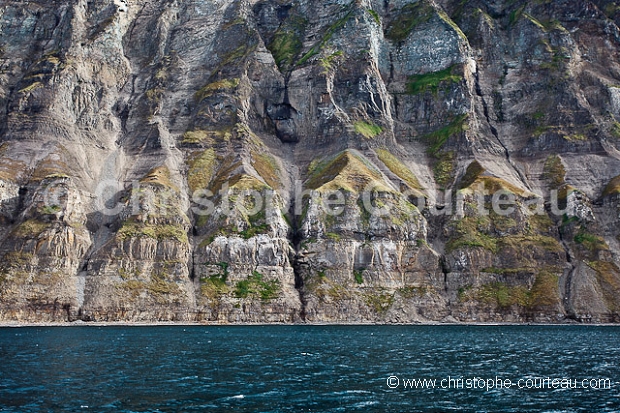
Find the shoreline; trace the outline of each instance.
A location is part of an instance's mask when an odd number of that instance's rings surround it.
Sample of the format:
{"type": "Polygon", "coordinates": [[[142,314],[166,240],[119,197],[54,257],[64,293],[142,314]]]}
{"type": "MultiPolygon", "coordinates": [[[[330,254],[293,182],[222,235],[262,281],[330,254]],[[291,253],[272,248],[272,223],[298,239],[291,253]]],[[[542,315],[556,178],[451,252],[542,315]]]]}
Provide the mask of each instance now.
{"type": "Polygon", "coordinates": [[[284,326],[288,327],[297,326],[363,326],[371,327],[394,326],[493,326],[501,327],[504,326],[579,326],[602,327],[620,327],[620,323],[581,323],[573,321],[558,323],[550,323],[530,322],[526,323],[504,322],[444,322],[434,321],[410,323],[332,322],[276,323],[256,323],[246,322],[234,323],[212,322],[166,321],[147,322],[117,321],[108,321],[88,322],[82,321],[66,322],[13,322],[1,321],[0,328],[45,327],[158,327],[165,326],[188,327],[208,327],[263,326],[284,326]]]}

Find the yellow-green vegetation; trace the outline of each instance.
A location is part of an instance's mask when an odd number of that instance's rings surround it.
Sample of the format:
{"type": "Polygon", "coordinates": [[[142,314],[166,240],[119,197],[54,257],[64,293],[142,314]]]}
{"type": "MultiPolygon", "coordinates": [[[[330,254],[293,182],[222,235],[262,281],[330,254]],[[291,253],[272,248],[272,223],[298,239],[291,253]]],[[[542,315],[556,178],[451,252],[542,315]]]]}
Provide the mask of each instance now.
{"type": "Polygon", "coordinates": [[[608,183],[603,192],[603,196],[605,197],[614,194],[620,194],[620,175],[614,178],[608,183]]]}
{"type": "Polygon", "coordinates": [[[474,184],[476,181],[486,170],[477,160],[475,160],[469,164],[467,168],[465,173],[461,179],[459,187],[460,189],[467,188],[474,184]]]}
{"type": "Polygon", "coordinates": [[[358,270],[354,270],[353,273],[355,281],[358,284],[363,284],[364,282],[363,275],[364,269],[360,269],[358,270]]]}
{"type": "Polygon", "coordinates": [[[259,191],[270,188],[258,179],[252,176],[246,174],[242,174],[230,178],[229,183],[231,189],[235,189],[240,191],[249,190],[255,190],[259,191]]]}
{"type": "MultiPolygon", "coordinates": [[[[490,15],[480,8],[478,8],[474,11],[474,15],[478,16],[482,16],[490,28],[494,29],[495,24],[493,19],[490,15]]],[[[461,12],[462,14],[462,9],[461,12]]]]}
{"type": "Polygon", "coordinates": [[[147,237],[158,240],[170,239],[174,239],[179,242],[187,244],[188,242],[188,238],[187,233],[183,227],[179,225],[162,224],[160,225],[149,225],[129,220],[124,222],[122,226],[117,233],[117,239],[124,240],[131,238],[147,237]]]}
{"type": "Polygon", "coordinates": [[[485,284],[476,291],[473,298],[484,303],[497,305],[501,308],[506,308],[516,304],[525,307],[528,305],[529,297],[529,292],[527,288],[523,286],[510,286],[504,283],[498,282],[485,284]]]}
{"type": "Polygon", "coordinates": [[[605,5],[603,9],[605,14],[608,18],[613,19],[618,11],[620,11],[620,5],[615,2],[610,2],[605,5]]]}
{"type": "Polygon", "coordinates": [[[49,224],[35,219],[28,219],[20,224],[12,231],[12,235],[17,236],[15,237],[33,238],[37,237],[49,227],[49,224]]]}
{"type": "Polygon", "coordinates": [[[409,168],[405,165],[395,156],[386,149],[375,149],[375,152],[379,158],[385,165],[389,170],[403,180],[410,188],[419,190],[423,189],[419,182],[417,178],[409,168]]]}
{"type": "Polygon", "coordinates": [[[371,139],[379,135],[382,131],[381,127],[372,123],[367,122],[359,120],[353,123],[355,132],[363,136],[367,139],[371,139]]]}
{"type": "Polygon", "coordinates": [[[145,92],[145,94],[150,103],[158,103],[160,102],[164,92],[164,90],[160,88],[153,88],[155,89],[150,89],[145,92]]]}
{"type": "Polygon", "coordinates": [[[522,16],[526,6],[526,4],[523,4],[523,5],[516,9],[511,12],[509,16],[509,25],[512,25],[516,23],[522,16]]]}
{"type": "MultiPolygon", "coordinates": [[[[48,155],[36,164],[35,170],[31,179],[36,181],[40,181],[51,176],[60,176],[67,177],[67,174],[74,169],[73,162],[71,166],[67,163],[67,159],[72,159],[67,149],[60,145],[55,152],[48,155]]],[[[2,159],[4,163],[6,160],[2,159]]]]}
{"type": "Polygon", "coordinates": [[[210,148],[202,152],[194,153],[189,160],[188,181],[188,185],[191,191],[193,192],[199,189],[206,189],[214,175],[216,164],[216,158],[214,149],[210,148]]]}
{"type": "Polygon", "coordinates": [[[452,151],[444,153],[435,155],[439,158],[435,164],[434,163],[433,170],[434,178],[440,189],[444,189],[453,181],[455,173],[455,152],[452,151]]]}
{"type": "Polygon", "coordinates": [[[484,189],[491,193],[491,194],[501,190],[509,192],[516,195],[523,196],[528,196],[532,195],[530,192],[517,187],[514,185],[500,178],[495,177],[491,176],[483,176],[476,180],[475,184],[478,183],[483,185],[484,189]]]}
{"type": "Polygon", "coordinates": [[[199,102],[209,97],[218,92],[223,91],[229,91],[236,88],[239,84],[239,78],[232,78],[230,79],[224,79],[212,82],[206,85],[199,90],[195,94],[195,101],[199,102]]]}
{"type": "Polygon", "coordinates": [[[377,12],[371,9],[366,9],[367,11],[372,17],[377,24],[378,26],[379,24],[380,27],[381,23],[380,17],[377,12]]]}
{"type": "Polygon", "coordinates": [[[201,294],[213,300],[218,298],[230,292],[230,288],[227,284],[228,272],[228,268],[229,264],[226,262],[221,262],[216,265],[220,267],[218,274],[200,278],[201,288],[201,294]]]}
{"type": "Polygon", "coordinates": [[[404,6],[399,10],[394,11],[395,18],[388,24],[385,34],[386,38],[393,41],[398,42],[405,40],[414,29],[421,24],[428,22],[431,19],[435,12],[434,8],[425,0],[421,0],[415,3],[410,3],[404,6]]]}
{"type": "Polygon", "coordinates": [[[394,301],[394,295],[389,293],[385,291],[380,290],[373,293],[367,293],[363,295],[364,300],[367,306],[373,309],[377,314],[383,314],[387,312],[392,305],[394,301]]]}
{"type": "MultiPolygon", "coordinates": [[[[529,289],[523,285],[514,285],[512,286],[502,282],[495,282],[487,284],[475,289],[470,286],[459,289],[459,301],[466,301],[474,300],[504,308],[516,305],[529,309],[556,305],[560,302],[559,283],[559,276],[550,271],[546,269],[537,272],[533,286],[529,289]]],[[[513,274],[512,272],[501,272],[501,274],[507,275],[513,274]]]]}
{"type": "Polygon", "coordinates": [[[24,267],[32,263],[34,256],[32,253],[23,252],[19,251],[10,251],[12,252],[7,252],[4,256],[2,260],[4,265],[2,266],[7,266],[11,268],[17,268],[24,267]]]}
{"type": "Polygon", "coordinates": [[[529,192],[519,188],[500,178],[489,176],[482,176],[487,170],[477,161],[473,161],[468,167],[464,175],[461,180],[459,187],[461,189],[469,188],[475,186],[480,185],[491,194],[501,190],[509,192],[513,194],[523,196],[531,194],[529,192]]]}
{"type": "Polygon", "coordinates": [[[541,250],[557,253],[562,253],[564,250],[559,241],[552,237],[541,235],[512,235],[498,238],[498,241],[501,248],[511,248],[516,251],[525,250],[534,250],[532,251],[541,250]]]}
{"type": "Polygon", "coordinates": [[[341,238],[339,234],[331,232],[327,232],[326,234],[325,232],[325,236],[331,240],[337,242],[341,240],[341,238]]]}
{"type": "Polygon", "coordinates": [[[549,180],[551,189],[556,189],[563,185],[565,181],[566,171],[560,157],[557,155],[551,155],[546,159],[543,170],[542,178],[549,180]]]}
{"type": "Polygon", "coordinates": [[[539,65],[540,68],[552,71],[557,71],[561,69],[566,61],[570,59],[567,50],[563,49],[553,49],[553,55],[550,62],[545,62],[539,65]]]}
{"type": "Polygon", "coordinates": [[[39,88],[40,88],[44,87],[43,83],[37,81],[24,88],[20,90],[19,89],[19,93],[29,93],[39,88]]]}
{"type": "Polygon", "coordinates": [[[609,248],[603,238],[597,235],[589,233],[583,230],[574,236],[575,243],[580,244],[588,250],[592,252],[603,250],[608,250],[609,248]]]}
{"type": "Polygon", "coordinates": [[[174,294],[180,292],[178,285],[174,282],[168,281],[162,275],[158,274],[153,274],[151,281],[147,286],[149,293],[155,296],[174,294]]]}
{"type": "Polygon", "coordinates": [[[218,141],[229,141],[232,136],[231,132],[231,128],[225,128],[218,130],[204,130],[198,129],[190,131],[186,131],[183,135],[181,143],[186,144],[202,144],[200,143],[211,145],[218,141]]]}
{"type": "Polygon", "coordinates": [[[611,136],[615,138],[616,139],[620,139],[620,123],[615,121],[614,121],[611,126],[610,131],[611,136]]]}
{"type": "Polygon", "coordinates": [[[323,70],[323,74],[327,74],[332,70],[334,65],[338,60],[340,58],[344,55],[342,51],[337,51],[327,56],[319,59],[319,65],[321,66],[323,70]]]}
{"type": "Polygon", "coordinates": [[[279,30],[276,32],[271,42],[267,47],[272,54],[277,65],[280,70],[290,67],[294,62],[294,60],[301,50],[303,45],[300,36],[292,27],[291,29],[279,30]]]}
{"type": "Polygon", "coordinates": [[[271,155],[262,153],[253,153],[252,156],[253,163],[252,165],[258,173],[272,189],[277,189],[281,187],[281,183],[279,177],[281,173],[280,169],[275,159],[271,155]]]}
{"type": "Polygon", "coordinates": [[[436,292],[435,288],[430,285],[423,285],[421,286],[408,286],[402,287],[397,290],[400,295],[405,299],[418,298],[422,297],[428,294],[435,294],[436,292]]]}
{"type": "MultiPolygon", "coordinates": [[[[269,225],[267,223],[265,218],[266,214],[264,209],[253,215],[248,216],[247,219],[248,224],[247,228],[243,230],[238,232],[241,237],[245,239],[249,239],[259,234],[267,233],[269,229],[269,225]]],[[[246,206],[250,211],[255,205],[246,206]]]]}
{"type": "Polygon", "coordinates": [[[457,221],[453,224],[455,227],[455,236],[448,241],[446,245],[446,252],[451,252],[459,248],[468,247],[481,247],[493,253],[498,253],[498,239],[487,234],[486,232],[491,224],[490,219],[486,216],[479,216],[473,217],[467,216],[457,221]]]}
{"type": "Polygon", "coordinates": [[[166,280],[163,275],[157,273],[153,273],[150,281],[130,280],[124,281],[116,286],[116,287],[128,292],[134,299],[140,296],[142,292],[146,291],[151,296],[160,304],[164,304],[168,301],[167,296],[172,295],[176,295],[180,293],[179,287],[176,283],[166,280]]]}
{"type": "Polygon", "coordinates": [[[409,76],[406,87],[407,93],[413,95],[424,93],[429,90],[436,95],[440,87],[449,87],[453,84],[462,81],[463,78],[461,74],[456,74],[459,67],[457,64],[440,71],[417,75],[409,76]]]}
{"type": "Polygon", "coordinates": [[[560,302],[559,283],[559,278],[557,275],[547,271],[542,271],[537,274],[534,284],[529,292],[528,307],[538,307],[555,305],[560,302]]]}
{"type": "Polygon", "coordinates": [[[586,141],[589,139],[588,138],[585,134],[579,133],[575,133],[573,134],[565,135],[561,136],[563,137],[563,139],[574,142],[575,141],[586,141]]]}
{"type": "Polygon", "coordinates": [[[171,175],[169,169],[165,166],[159,166],[154,168],[147,173],[145,177],[140,180],[140,183],[145,184],[154,184],[169,188],[178,191],[178,187],[172,183],[171,179],[171,175]]]}
{"type": "Polygon", "coordinates": [[[326,302],[328,299],[335,301],[340,301],[347,300],[352,298],[352,289],[336,283],[327,277],[325,270],[318,270],[315,277],[314,277],[305,284],[305,288],[317,296],[322,302],[326,302]]]}
{"type": "Polygon", "coordinates": [[[615,263],[606,261],[593,261],[585,263],[597,272],[597,279],[602,290],[604,300],[609,310],[615,312],[620,311],[620,269],[615,263]]]}
{"type": "Polygon", "coordinates": [[[330,40],[334,33],[344,26],[348,20],[352,17],[354,12],[353,3],[349,5],[344,6],[342,12],[346,12],[345,16],[338,20],[327,29],[325,33],[322,37],[309,51],[305,53],[297,63],[297,65],[302,65],[308,61],[312,57],[318,54],[329,40],[330,40]]]}
{"type": "Polygon", "coordinates": [[[458,36],[466,42],[468,42],[468,40],[465,34],[464,33],[456,23],[441,9],[437,9],[437,13],[441,19],[451,27],[458,35],[458,36]]]}
{"type": "Polygon", "coordinates": [[[545,32],[548,32],[554,30],[563,31],[561,32],[567,33],[568,31],[557,19],[541,20],[543,21],[537,19],[527,12],[522,15],[545,32]]]}
{"type": "Polygon", "coordinates": [[[279,280],[264,281],[262,274],[254,270],[252,274],[245,280],[240,281],[235,284],[234,294],[236,298],[246,298],[250,296],[258,296],[261,300],[266,301],[277,298],[280,293],[281,289],[279,280]]]}
{"type": "Polygon", "coordinates": [[[322,191],[326,191],[343,189],[349,192],[357,193],[364,189],[371,182],[377,183],[375,189],[381,191],[392,192],[389,188],[382,183],[380,173],[373,167],[371,163],[355,155],[351,151],[346,150],[334,157],[319,163],[311,163],[311,171],[305,187],[322,191]]]}
{"type": "Polygon", "coordinates": [[[449,124],[423,136],[422,135],[422,140],[426,142],[429,146],[428,151],[430,155],[436,155],[449,138],[453,136],[461,133],[467,130],[467,122],[468,114],[464,114],[459,116],[449,124]]]}
{"type": "Polygon", "coordinates": [[[452,223],[454,230],[454,236],[450,239],[446,245],[446,251],[450,252],[456,249],[466,247],[481,247],[493,253],[497,253],[503,249],[509,248],[516,251],[527,250],[542,250],[550,252],[559,253],[563,252],[563,247],[555,238],[548,236],[536,234],[525,234],[507,235],[499,237],[490,234],[493,228],[503,231],[509,230],[516,222],[508,217],[503,217],[496,214],[485,216],[467,216],[452,223]]]}
{"type": "Polygon", "coordinates": [[[57,213],[61,211],[62,208],[58,205],[44,205],[40,210],[41,213],[45,215],[52,215],[57,213]]]}

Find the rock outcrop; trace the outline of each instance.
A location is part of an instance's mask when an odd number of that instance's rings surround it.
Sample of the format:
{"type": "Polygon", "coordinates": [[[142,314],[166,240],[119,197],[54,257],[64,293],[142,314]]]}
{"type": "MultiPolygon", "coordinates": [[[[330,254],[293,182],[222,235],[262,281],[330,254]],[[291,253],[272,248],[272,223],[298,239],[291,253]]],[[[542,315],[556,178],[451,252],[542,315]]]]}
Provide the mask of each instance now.
{"type": "Polygon", "coordinates": [[[620,6],[611,1],[361,0],[196,0],[0,1],[0,321],[72,321],[351,322],[500,321],[521,322],[620,322],[620,6]]]}

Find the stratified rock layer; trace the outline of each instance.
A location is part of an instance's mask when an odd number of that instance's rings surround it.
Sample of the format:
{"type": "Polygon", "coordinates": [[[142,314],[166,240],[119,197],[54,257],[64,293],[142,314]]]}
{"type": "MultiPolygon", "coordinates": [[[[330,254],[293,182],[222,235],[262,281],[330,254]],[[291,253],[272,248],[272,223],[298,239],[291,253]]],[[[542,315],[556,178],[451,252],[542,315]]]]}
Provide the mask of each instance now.
{"type": "Polygon", "coordinates": [[[0,1],[0,320],[37,321],[133,321],[294,322],[557,321],[616,322],[620,311],[620,7],[605,1],[347,1],[283,0],[241,1],[208,0],[0,1]],[[512,212],[492,207],[493,201],[511,199],[512,212]]]}

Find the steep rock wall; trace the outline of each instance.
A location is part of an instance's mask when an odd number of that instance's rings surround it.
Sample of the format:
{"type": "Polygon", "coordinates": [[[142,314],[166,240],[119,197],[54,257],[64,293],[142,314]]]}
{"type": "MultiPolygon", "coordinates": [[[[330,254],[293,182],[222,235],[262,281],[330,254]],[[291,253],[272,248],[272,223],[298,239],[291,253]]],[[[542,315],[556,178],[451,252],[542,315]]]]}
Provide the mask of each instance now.
{"type": "Polygon", "coordinates": [[[595,322],[617,321],[620,308],[620,57],[620,10],[613,1],[313,1],[233,1],[151,0],[23,2],[4,0],[0,8],[0,319],[25,321],[84,320],[261,322],[578,321],[595,322]],[[514,212],[506,214],[491,207],[497,193],[513,197],[514,212]]]}

